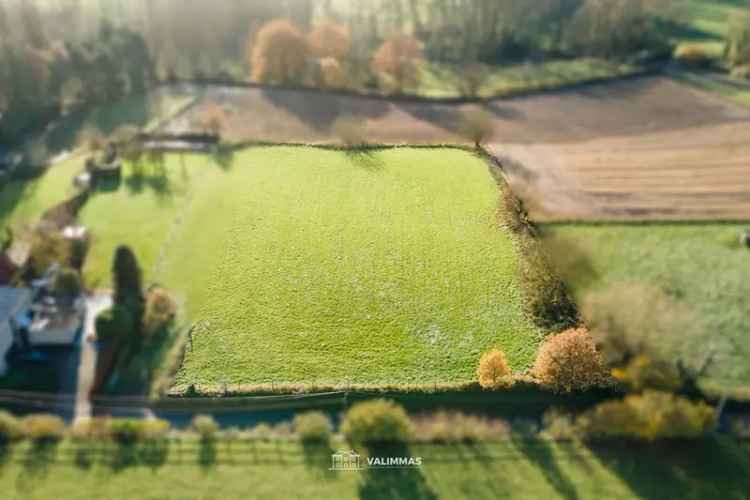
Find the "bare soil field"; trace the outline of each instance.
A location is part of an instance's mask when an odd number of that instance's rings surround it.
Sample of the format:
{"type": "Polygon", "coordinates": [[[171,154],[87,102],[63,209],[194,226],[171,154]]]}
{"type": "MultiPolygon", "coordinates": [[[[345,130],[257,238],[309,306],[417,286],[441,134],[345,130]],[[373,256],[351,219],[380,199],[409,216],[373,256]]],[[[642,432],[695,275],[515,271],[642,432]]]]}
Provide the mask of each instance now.
{"type": "MultiPolygon", "coordinates": [[[[533,218],[542,221],[577,219],[600,220],[637,220],[688,219],[695,220],[750,219],[750,110],[717,96],[663,77],[646,77],[601,84],[593,84],[560,91],[490,101],[480,106],[496,116],[496,130],[488,149],[500,159],[516,192],[525,200],[533,218]]],[[[171,133],[191,130],[208,102],[217,102],[227,111],[229,123],[224,137],[233,141],[282,141],[319,143],[336,142],[331,126],[338,117],[351,116],[360,121],[367,141],[385,143],[462,143],[457,133],[463,112],[481,105],[471,104],[377,99],[320,92],[246,88],[209,87],[198,102],[166,127],[171,133]]]]}

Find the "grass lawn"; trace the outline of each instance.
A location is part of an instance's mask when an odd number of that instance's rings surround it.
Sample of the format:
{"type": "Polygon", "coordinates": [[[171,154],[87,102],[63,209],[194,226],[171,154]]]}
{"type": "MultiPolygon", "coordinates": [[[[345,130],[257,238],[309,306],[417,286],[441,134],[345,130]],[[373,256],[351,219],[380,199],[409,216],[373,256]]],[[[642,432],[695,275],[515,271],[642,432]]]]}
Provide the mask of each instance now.
{"type": "Polygon", "coordinates": [[[175,291],[185,303],[187,315],[199,324],[175,385],[200,385],[280,383],[414,383],[471,381],[481,352],[496,345],[504,350],[515,370],[528,367],[542,335],[525,316],[520,292],[514,280],[519,257],[509,236],[497,224],[498,190],[485,162],[464,151],[445,149],[400,149],[357,154],[311,148],[273,147],[247,149],[235,155],[232,167],[222,169],[207,157],[168,157],[166,168],[172,189],[167,195],[129,189],[127,178],[118,191],[95,195],[82,210],[81,221],[93,230],[95,244],[86,266],[87,279],[106,284],[113,248],[124,242],[134,247],[149,280],[158,281],[175,291]]]}
{"type": "Polygon", "coordinates": [[[715,224],[592,225],[554,225],[547,228],[551,236],[573,242],[587,255],[594,272],[594,280],[584,288],[580,283],[572,283],[579,295],[624,283],[639,283],[661,289],[689,310],[691,326],[684,331],[675,332],[674,337],[660,340],[660,344],[672,358],[680,358],[690,366],[700,365],[709,351],[714,351],[713,361],[701,383],[706,389],[718,392],[727,391],[743,398],[750,398],[750,365],[746,361],[750,355],[750,346],[747,341],[750,330],[750,319],[747,306],[750,295],[750,251],[739,245],[739,233],[747,224],[715,224]]]}
{"type": "Polygon", "coordinates": [[[0,189],[0,228],[10,227],[17,230],[37,222],[45,211],[75,194],[75,189],[73,185],[73,178],[83,170],[84,157],[72,157],[49,168],[40,177],[30,180],[12,180],[0,189]]]}
{"type": "Polygon", "coordinates": [[[671,13],[669,17],[675,21],[672,25],[672,37],[676,42],[702,46],[706,52],[716,57],[720,57],[723,53],[725,37],[728,31],[730,16],[734,13],[750,13],[750,3],[746,0],[675,0],[671,9],[671,13]]]}
{"type": "Polygon", "coordinates": [[[679,81],[683,82],[705,91],[716,93],[739,104],[750,107],[750,81],[725,75],[718,73],[704,73],[692,72],[677,70],[679,71],[670,71],[670,74],[679,81]]]}
{"type": "Polygon", "coordinates": [[[636,445],[609,444],[589,447],[576,443],[562,443],[512,438],[503,442],[475,445],[414,445],[404,453],[424,458],[422,468],[360,471],[330,471],[330,450],[306,450],[294,443],[274,442],[237,442],[229,449],[221,442],[213,449],[201,448],[195,443],[172,444],[163,449],[141,450],[132,455],[130,449],[112,449],[110,445],[97,445],[101,458],[88,462],[84,453],[76,454],[76,445],[67,442],[54,449],[35,451],[24,445],[3,454],[0,463],[0,485],[4,499],[49,499],[70,500],[96,498],[139,500],[149,498],[209,499],[244,498],[408,499],[412,500],[516,498],[520,499],[677,498],[745,498],[750,484],[750,454],[747,445],[725,440],[670,444],[636,445]],[[136,460],[129,465],[123,465],[131,456],[136,460]]]}
{"type": "MultiPolygon", "coordinates": [[[[613,63],[597,59],[582,58],[567,60],[555,60],[504,65],[484,65],[488,77],[479,90],[479,95],[486,98],[502,96],[518,92],[548,89],[603,78],[614,78],[633,73],[639,69],[635,66],[613,63]]],[[[462,97],[460,82],[466,70],[464,66],[441,63],[428,63],[423,66],[420,85],[416,93],[424,97],[441,98],[462,97]]]]}

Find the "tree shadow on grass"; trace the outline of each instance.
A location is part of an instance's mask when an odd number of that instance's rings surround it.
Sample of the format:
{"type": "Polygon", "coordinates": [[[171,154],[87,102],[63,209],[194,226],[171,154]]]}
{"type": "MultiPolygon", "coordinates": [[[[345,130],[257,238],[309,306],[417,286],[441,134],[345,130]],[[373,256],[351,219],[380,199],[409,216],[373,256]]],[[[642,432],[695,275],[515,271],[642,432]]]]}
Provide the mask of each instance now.
{"type": "Polygon", "coordinates": [[[24,489],[31,488],[39,479],[43,478],[47,475],[49,467],[55,460],[57,454],[58,440],[54,439],[44,439],[33,442],[29,448],[23,461],[23,471],[18,477],[18,486],[24,489]]]}
{"type": "Polygon", "coordinates": [[[198,463],[203,470],[205,471],[212,468],[216,464],[217,456],[217,444],[215,438],[202,438],[199,443],[198,458],[198,463]]]}
{"type": "MultiPolygon", "coordinates": [[[[363,500],[390,500],[396,498],[414,500],[437,500],[437,495],[427,483],[422,471],[417,467],[406,467],[404,468],[395,468],[379,469],[367,468],[362,472],[363,480],[359,488],[359,497],[363,500]]],[[[409,448],[404,444],[381,444],[369,446],[369,456],[382,458],[393,457],[412,457],[409,448]]]]}
{"type": "Polygon", "coordinates": [[[159,439],[149,439],[142,443],[139,449],[137,458],[139,464],[142,464],[154,470],[164,465],[167,460],[169,452],[169,442],[165,439],[161,438],[159,439]]]}
{"type": "Polygon", "coordinates": [[[317,474],[328,479],[332,478],[335,472],[331,470],[331,457],[335,452],[331,447],[329,442],[302,442],[302,448],[304,461],[307,468],[317,474]]]}
{"type": "Polygon", "coordinates": [[[597,442],[588,446],[600,462],[622,479],[639,498],[650,499],[677,498],[746,498],[750,489],[750,448],[746,443],[729,438],[723,437],[689,441],[666,441],[650,443],[640,443],[616,441],[597,442]]]}
{"type": "Polygon", "coordinates": [[[347,149],[345,152],[346,157],[354,164],[363,169],[375,172],[380,171],[384,168],[385,164],[381,156],[377,154],[377,151],[366,147],[354,147],[356,148],[347,149]]]}
{"type": "Polygon", "coordinates": [[[212,149],[211,155],[213,159],[219,167],[223,170],[229,170],[233,166],[234,160],[235,152],[234,148],[224,145],[219,144],[212,149]]]}
{"type": "Polygon", "coordinates": [[[560,468],[558,464],[558,459],[554,454],[552,442],[543,439],[531,438],[522,435],[512,434],[511,439],[515,447],[528,458],[530,462],[536,464],[551,486],[558,492],[560,496],[566,499],[575,500],[579,498],[576,486],[565,474],[560,468]]]}

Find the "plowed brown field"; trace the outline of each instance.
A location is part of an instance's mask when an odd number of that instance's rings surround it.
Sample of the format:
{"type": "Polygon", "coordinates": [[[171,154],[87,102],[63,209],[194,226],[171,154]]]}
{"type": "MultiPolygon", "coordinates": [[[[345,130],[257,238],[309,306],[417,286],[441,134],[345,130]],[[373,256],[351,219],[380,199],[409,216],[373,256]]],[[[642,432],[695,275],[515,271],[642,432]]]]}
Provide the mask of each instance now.
{"type": "MultiPolygon", "coordinates": [[[[664,77],[648,77],[617,82],[584,86],[575,89],[487,102],[483,107],[495,116],[496,130],[488,149],[502,161],[514,189],[525,201],[536,220],[565,220],[750,219],[750,111],[712,94],[697,90],[664,77]]],[[[229,125],[224,135],[231,140],[326,143],[335,141],[331,126],[339,116],[352,116],[359,120],[369,141],[388,143],[439,143],[462,142],[456,132],[463,112],[478,105],[398,101],[303,91],[210,87],[198,104],[169,124],[168,130],[175,132],[190,130],[207,102],[217,102],[229,112],[229,125]]]]}

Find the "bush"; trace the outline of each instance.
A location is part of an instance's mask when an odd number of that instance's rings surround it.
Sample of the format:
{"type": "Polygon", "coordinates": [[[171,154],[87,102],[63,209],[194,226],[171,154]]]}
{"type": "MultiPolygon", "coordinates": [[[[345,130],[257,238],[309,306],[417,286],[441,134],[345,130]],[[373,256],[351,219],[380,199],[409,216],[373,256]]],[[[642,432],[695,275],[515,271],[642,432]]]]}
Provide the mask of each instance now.
{"type": "Polygon", "coordinates": [[[700,45],[685,44],[678,47],[674,55],[675,60],[683,65],[699,68],[706,68],[710,66],[712,62],[711,58],[700,45]]]}
{"type": "Polygon", "coordinates": [[[476,372],[480,386],[486,389],[495,389],[509,387],[512,383],[511,371],[506,358],[503,352],[498,350],[492,350],[482,355],[476,372]]]}
{"type": "Polygon", "coordinates": [[[620,437],[649,440],[676,438],[697,438],[712,430],[715,425],[715,413],[713,408],[701,401],[695,402],[683,397],[666,392],[649,390],[641,394],[631,394],[621,400],[609,401],[600,404],[579,417],[577,424],[587,435],[595,437],[620,437]]]}
{"type": "Polygon", "coordinates": [[[271,426],[265,423],[262,423],[255,426],[250,432],[250,436],[254,439],[264,441],[269,440],[274,436],[274,431],[271,426]]]}
{"type": "Polygon", "coordinates": [[[560,330],[576,326],[579,322],[579,317],[577,309],[569,294],[566,286],[556,273],[553,265],[548,256],[537,246],[535,241],[529,236],[524,236],[524,250],[525,258],[521,260],[518,267],[519,283],[524,293],[526,309],[536,325],[547,330],[560,330]]]}
{"type": "Polygon", "coordinates": [[[614,369],[612,372],[616,379],[627,385],[631,391],[639,392],[648,389],[667,391],[677,391],[682,385],[681,374],[675,365],[670,362],[655,360],[645,355],[639,355],[632,359],[623,367],[614,369]]]}
{"type": "Polygon", "coordinates": [[[82,280],[78,271],[69,267],[65,267],[60,270],[56,277],[54,285],[55,290],[68,296],[75,297],[81,294],[83,290],[82,280]]]}
{"type": "Polygon", "coordinates": [[[123,306],[117,305],[104,311],[97,316],[95,323],[95,328],[98,341],[107,343],[126,337],[133,332],[134,325],[134,321],[131,313],[129,309],[123,306]]]}
{"type": "Polygon", "coordinates": [[[153,335],[161,331],[165,328],[173,321],[177,307],[175,302],[167,291],[161,288],[157,288],[149,292],[147,296],[144,317],[144,332],[148,335],[153,335]]]}
{"type": "Polygon", "coordinates": [[[365,136],[365,132],[360,121],[350,116],[343,116],[336,119],[331,128],[332,133],[346,146],[353,147],[364,146],[366,143],[365,136]]]}
{"type": "Polygon", "coordinates": [[[20,421],[15,416],[8,412],[4,411],[0,411],[0,444],[8,443],[16,441],[22,438],[24,431],[20,421]]]}
{"type": "Polygon", "coordinates": [[[412,426],[409,418],[404,408],[391,401],[382,399],[359,403],[352,406],[347,413],[341,426],[341,431],[351,444],[399,443],[407,441],[412,436],[412,426]]]}
{"type": "Polygon", "coordinates": [[[414,424],[415,428],[415,439],[421,442],[436,443],[476,443],[506,437],[510,430],[510,426],[503,420],[493,420],[471,415],[466,415],[459,413],[441,411],[427,417],[416,419],[414,424]]]}
{"type": "Polygon", "coordinates": [[[478,97],[481,89],[489,77],[489,72],[485,65],[477,63],[467,66],[463,71],[459,81],[459,90],[463,96],[470,97],[478,97]]]}
{"type": "Polygon", "coordinates": [[[65,423],[61,418],[55,415],[39,414],[25,417],[22,421],[22,425],[24,433],[28,438],[37,443],[58,441],[64,436],[65,430],[65,423]]]}
{"type": "Polygon", "coordinates": [[[215,420],[209,415],[198,415],[193,418],[192,425],[193,430],[198,433],[202,441],[213,441],[216,437],[219,431],[219,427],[215,420]]]}
{"type": "Polygon", "coordinates": [[[581,327],[550,336],[539,348],[533,368],[533,374],[540,382],[551,387],[559,392],[570,392],[574,390],[583,390],[603,384],[608,379],[608,372],[590,334],[586,328],[581,327]]]}
{"type": "Polygon", "coordinates": [[[166,420],[155,418],[143,420],[142,423],[142,436],[144,440],[152,441],[164,439],[168,434],[170,430],[170,423],[166,420]]]}
{"type": "Polygon", "coordinates": [[[331,423],[329,418],[323,412],[308,412],[294,417],[294,431],[302,442],[307,443],[329,443],[331,432],[331,423]]]}
{"type": "Polygon", "coordinates": [[[123,418],[118,418],[109,420],[109,432],[112,440],[121,445],[131,445],[136,443],[141,440],[144,434],[144,428],[142,420],[123,418]]]}
{"type": "Polygon", "coordinates": [[[66,265],[70,262],[71,254],[71,249],[70,244],[54,227],[40,227],[34,231],[31,237],[29,260],[30,269],[35,277],[40,277],[54,264],[58,263],[62,265],[66,265]]]}
{"type": "Polygon", "coordinates": [[[248,45],[248,55],[253,79],[259,82],[270,83],[286,83],[300,81],[306,69],[309,50],[306,38],[300,30],[287,19],[278,19],[267,22],[257,33],[255,42],[248,45]]]}
{"type": "Polygon", "coordinates": [[[98,418],[78,419],[70,426],[69,433],[74,440],[81,441],[88,440],[95,441],[99,441],[111,439],[111,431],[109,418],[96,417],[98,418]]]}
{"type": "Polygon", "coordinates": [[[459,130],[462,135],[474,143],[477,148],[484,142],[492,137],[495,129],[495,124],[494,119],[490,113],[482,109],[475,109],[464,112],[459,130]]]}

